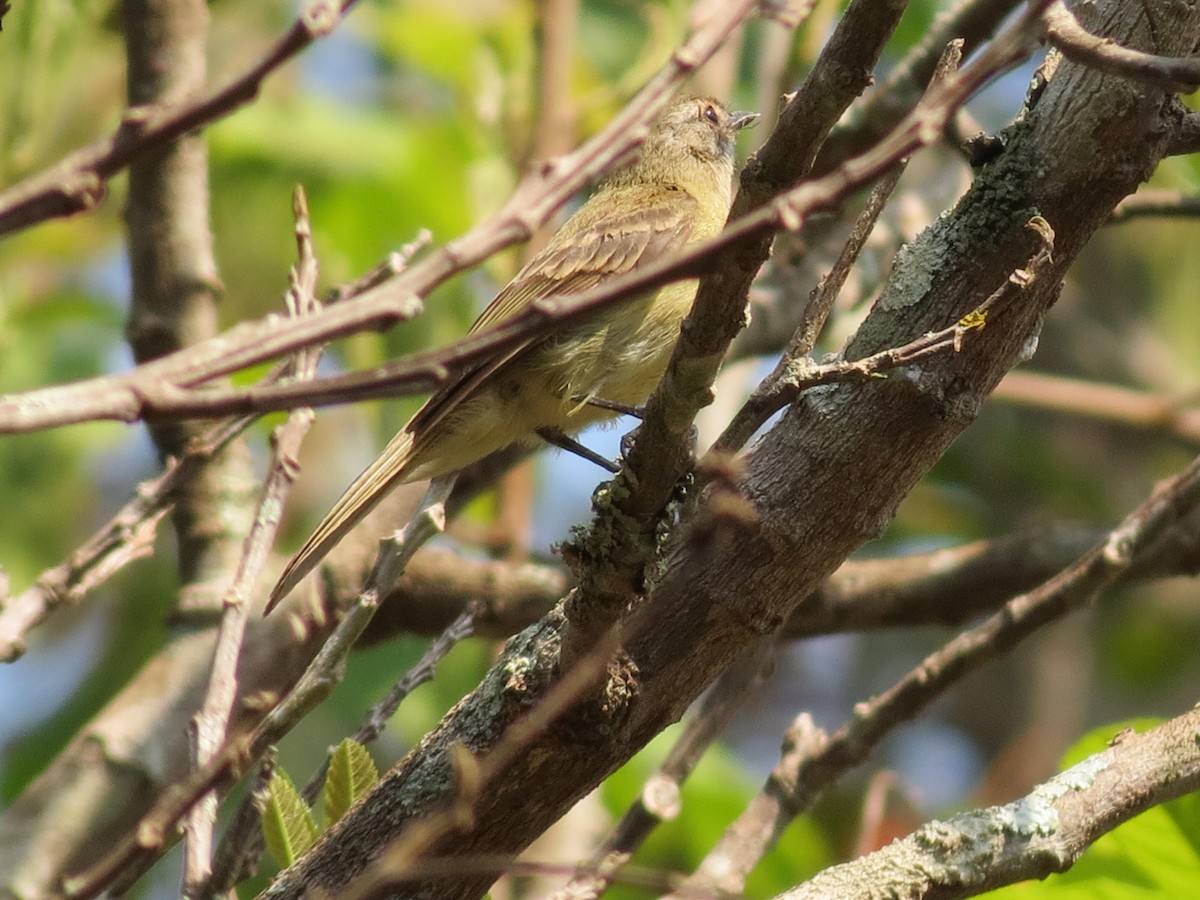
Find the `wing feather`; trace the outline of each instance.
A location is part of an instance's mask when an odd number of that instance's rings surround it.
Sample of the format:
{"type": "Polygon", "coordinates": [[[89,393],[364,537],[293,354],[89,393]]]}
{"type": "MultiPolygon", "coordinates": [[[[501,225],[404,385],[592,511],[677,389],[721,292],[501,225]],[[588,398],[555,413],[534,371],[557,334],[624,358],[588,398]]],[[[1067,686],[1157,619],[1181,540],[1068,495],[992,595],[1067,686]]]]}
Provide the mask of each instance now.
{"type": "MultiPolygon", "coordinates": [[[[647,260],[654,261],[683,248],[691,236],[699,206],[688,193],[658,186],[638,185],[614,190],[626,195],[595,204],[605,196],[600,194],[582,207],[491,301],[468,332],[477,333],[504,322],[522,312],[535,299],[586,292],[610,277],[630,272],[647,260]],[[610,211],[616,198],[624,212],[614,216],[610,211]]],[[[448,415],[486,379],[528,349],[537,339],[530,339],[464,373],[461,378],[439,391],[415,414],[408,427],[419,445],[420,437],[448,415]]]]}
{"type": "MultiPolygon", "coordinates": [[[[542,251],[535,255],[485,309],[470,330],[474,334],[516,316],[534,299],[589,291],[607,278],[634,270],[645,261],[658,259],[683,247],[690,238],[700,209],[689,193],[657,186],[635,185],[603,190],[565,223],[542,251]],[[624,212],[612,214],[613,200],[624,212]],[[613,199],[616,190],[626,196],[613,199]]],[[[289,563],[271,595],[267,612],[285,595],[394,487],[402,481],[412,460],[417,456],[437,425],[497,371],[528,350],[537,339],[531,339],[472,368],[430,398],[376,460],[354,482],[289,563]]]]}

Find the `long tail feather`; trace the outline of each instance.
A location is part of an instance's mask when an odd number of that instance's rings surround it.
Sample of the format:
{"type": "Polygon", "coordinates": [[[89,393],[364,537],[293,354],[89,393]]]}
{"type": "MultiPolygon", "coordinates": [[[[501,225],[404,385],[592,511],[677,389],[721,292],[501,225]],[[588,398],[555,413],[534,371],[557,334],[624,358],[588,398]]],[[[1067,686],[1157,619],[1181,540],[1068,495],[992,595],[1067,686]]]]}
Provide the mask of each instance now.
{"type": "Polygon", "coordinates": [[[413,434],[405,428],[392,439],[381,454],[350,486],[287,565],[273,590],[264,611],[265,616],[319,563],[346,534],[363,520],[393,488],[404,481],[414,448],[413,434]]]}

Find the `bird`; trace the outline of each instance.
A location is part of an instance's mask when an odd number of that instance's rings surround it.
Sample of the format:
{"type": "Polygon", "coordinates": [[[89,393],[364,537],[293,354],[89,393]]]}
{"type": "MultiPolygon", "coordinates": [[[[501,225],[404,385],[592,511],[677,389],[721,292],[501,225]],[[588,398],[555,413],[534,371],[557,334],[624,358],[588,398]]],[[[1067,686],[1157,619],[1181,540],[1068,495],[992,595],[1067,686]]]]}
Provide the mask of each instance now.
{"type": "MultiPolygon", "coordinates": [[[[604,307],[592,315],[551,334],[534,337],[475,366],[432,395],[346,491],[288,563],[272,591],[264,615],[277,605],[393,488],[403,483],[447,476],[496,451],[516,443],[560,442],[588,425],[642,404],[660,381],[698,287],[698,280],[688,278],[604,307]]],[[[757,113],[732,111],[712,97],[686,96],[674,99],[654,121],[632,162],[603,179],[589,198],[491,301],[469,330],[472,335],[506,321],[539,299],[581,293],[720,233],[731,207],[736,134],[759,118],[757,113]]]]}

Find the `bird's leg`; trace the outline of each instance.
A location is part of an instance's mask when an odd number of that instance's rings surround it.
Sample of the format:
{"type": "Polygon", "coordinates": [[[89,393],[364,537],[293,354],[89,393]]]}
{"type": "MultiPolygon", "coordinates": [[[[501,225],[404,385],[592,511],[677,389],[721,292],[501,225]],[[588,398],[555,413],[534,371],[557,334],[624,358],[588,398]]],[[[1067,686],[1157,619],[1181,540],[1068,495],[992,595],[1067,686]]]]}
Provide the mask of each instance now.
{"type": "Polygon", "coordinates": [[[635,406],[605,399],[600,397],[586,397],[579,398],[579,402],[623,415],[631,416],[639,420],[643,418],[644,407],[635,406]]]}
{"type": "Polygon", "coordinates": [[[605,469],[611,473],[615,473],[619,470],[619,466],[560,431],[548,427],[537,429],[537,434],[548,443],[573,453],[605,469]]]}

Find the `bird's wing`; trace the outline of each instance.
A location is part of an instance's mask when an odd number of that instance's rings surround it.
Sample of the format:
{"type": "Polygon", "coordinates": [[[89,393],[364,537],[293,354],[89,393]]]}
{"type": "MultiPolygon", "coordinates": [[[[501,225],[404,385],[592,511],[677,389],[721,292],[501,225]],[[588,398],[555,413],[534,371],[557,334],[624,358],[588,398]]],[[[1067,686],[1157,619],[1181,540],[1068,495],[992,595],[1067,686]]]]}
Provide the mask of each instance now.
{"type": "MultiPolygon", "coordinates": [[[[533,300],[585,292],[607,279],[633,270],[646,261],[655,261],[682,249],[691,237],[699,206],[688,193],[656,186],[641,185],[615,189],[627,194],[624,212],[597,219],[591,203],[584,205],[520,271],[483,311],[468,333],[478,333],[518,316],[533,300]]],[[[413,432],[416,441],[446,417],[485,380],[539,340],[533,337],[471,369],[433,396],[414,416],[406,430],[413,432]]]]}
{"type": "MultiPolygon", "coordinates": [[[[624,187],[626,212],[615,215],[604,214],[604,206],[584,205],[490,303],[470,330],[474,334],[518,315],[533,299],[583,292],[599,284],[604,279],[631,271],[645,260],[655,260],[683,248],[691,235],[699,207],[688,193],[650,186],[624,187]]],[[[393,437],[381,455],[350,486],[287,565],[271,595],[265,611],[269,612],[343,537],[369,513],[390,490],[403,481],[408,465],[438,424],[498,370],[526,350],[538,339],[532,338],[472,368],[432,396],[401,431],[393,437]]]]}

